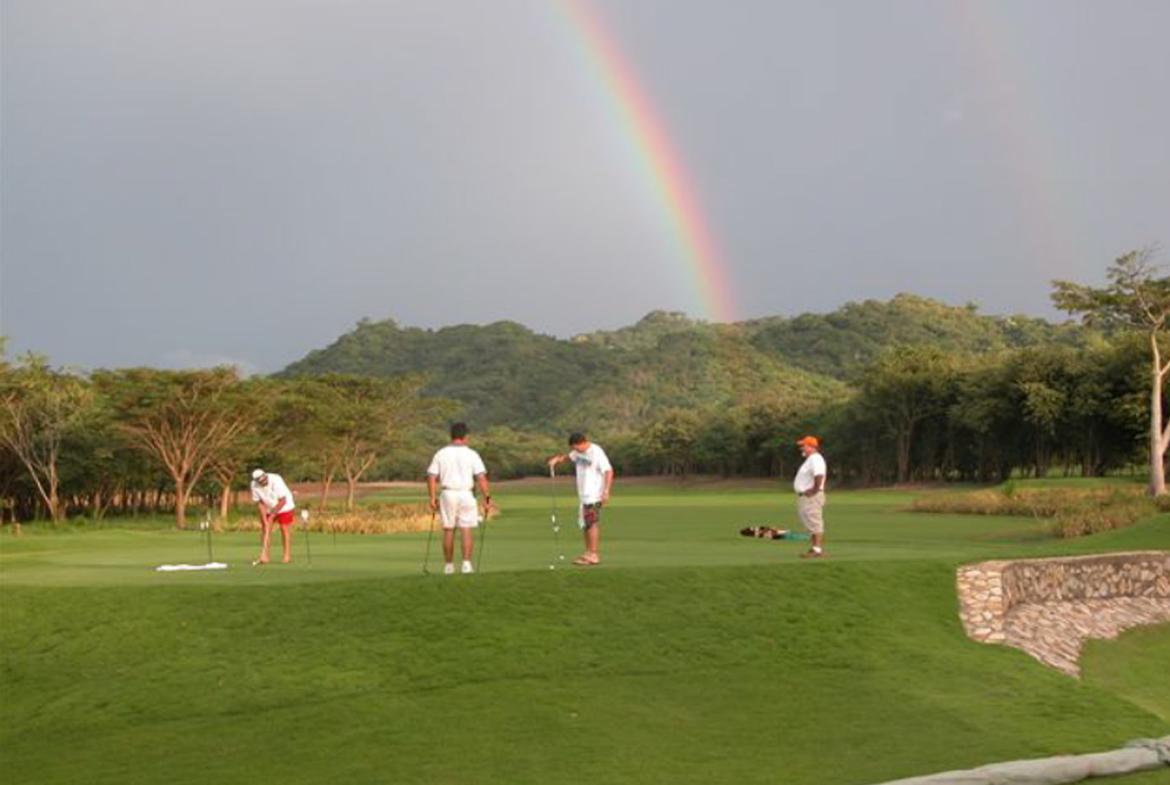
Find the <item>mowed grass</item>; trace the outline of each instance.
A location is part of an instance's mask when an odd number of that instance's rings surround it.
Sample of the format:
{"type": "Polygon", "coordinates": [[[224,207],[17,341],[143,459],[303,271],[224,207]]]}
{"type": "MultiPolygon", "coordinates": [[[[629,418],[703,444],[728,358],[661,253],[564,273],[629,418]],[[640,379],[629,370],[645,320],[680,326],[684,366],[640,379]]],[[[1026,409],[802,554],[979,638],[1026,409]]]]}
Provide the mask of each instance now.
{"type": "Polygon", "coordinates": [[[1170,547],[1166,516],[1083,541],[1041,539],[1042,521],[901,513],[912,495],[899,492],[834,492],[827,511],[831,560],[807,564],[796,557],[805,544],[741,539],[737,529],[749,524],[792,525],[791,498],[780,490],[746,486],[622,486],[603,522],[606,565],[593,569],[547,569],[578,552],[569,485],[559,489],[560,546],[552,536],[547,483],[522,483],[496,491],[503,513],[489,528],[479,576],[422,576],[427,535],[314,537],[311,569],[297,540],[293,565],[252,569],[255,535],[217,536],[216,557],[232,565],[221,573],[155,574],[156,563],[206,560],[199,534],[162,531],[54,533],[0,538],[0,770],[6,783],[181,783],[863,783],[1008,759],[1104,749],[1137,737],[1170,734],[1170,696],[1161,677],[1170,665],[1170,627],[1136,630],[1114,642],[1091,644],[1080,682],[1045,669],[1018,651],[968,642],[955,615],[954,566],[990,557],[1170,547]]]}

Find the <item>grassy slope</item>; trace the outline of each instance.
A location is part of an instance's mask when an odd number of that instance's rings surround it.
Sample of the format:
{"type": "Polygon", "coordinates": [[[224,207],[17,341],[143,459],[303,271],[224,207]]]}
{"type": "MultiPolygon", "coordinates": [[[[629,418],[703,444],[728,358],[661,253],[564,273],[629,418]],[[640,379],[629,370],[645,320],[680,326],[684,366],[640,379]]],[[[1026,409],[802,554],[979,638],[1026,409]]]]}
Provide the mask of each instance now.
{"type": "MultiPolygon", "coordinates": [[[[507,511],[488,538],[487,574],[468,578],[427,578],[417,575],[426,537],[315,539],[315,564],[252,570],[238,566],[250,553],[253,537],[222,537],[219,556],[236,562],[226,573],[158,576],[145,567],[162,560],[196,560],[201,554],[197,535],[147,532],[33,536],[1,542],[0,768],[12,782],[630,782],[861,783],[994,760],[1105,748],[1133,737],[1170,733],[1170,695],[1156,685],[1170,649],[1165,627],[1090,646],[1081,684],[1046,670],[1018,651],[972,644],[961,635],[953,592],[953,564],[990,556],[1092,549],[1094,543],[1037,541],[1032,521],[903,514],[894,509],[906,496],[892,493],[834,494],[829,515],[834,561],[808,565],[794,558],[799,545],[745,540],[732,534],[740,524],[782,520],[775,496],[751,490],[718,493],[627,487],[606,521],[611,566],[595,571],[546,570],[554,551],[542,487],[519,486],[498,494],[507,511]]],[[[1168,547],[1170,536],[1164,518],[1094,539],[1097,548],[1168,547]]]]}

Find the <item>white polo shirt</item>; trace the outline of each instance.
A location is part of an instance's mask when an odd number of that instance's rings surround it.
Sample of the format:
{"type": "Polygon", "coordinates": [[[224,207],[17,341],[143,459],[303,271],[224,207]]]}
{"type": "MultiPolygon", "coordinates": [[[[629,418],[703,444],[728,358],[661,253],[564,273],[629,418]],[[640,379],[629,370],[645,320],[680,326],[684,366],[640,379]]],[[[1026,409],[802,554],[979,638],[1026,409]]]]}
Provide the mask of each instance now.
{"type": "Polygon", "coordinates": [[[427,474],[438,478],[443,490],[468,491],[474,487],[475,477],[488,473],[480,455],[473,449],[466,445],[457,445],[451,444],[436,452],[427,470],[427,474]]]}
{"type": "Polygon", "coordinates": [[[798,471],[794,480],[793,486],[796,493],[801,494],[815,487],[815,477],[827,478],[827,465],[821,453],[817,452],[808,456],[798,471]]]}
{"type": "Polygon", "coordinates": [[[594,504],[601,501],[605,486],[605,474],[613,471],[612,466],[604,450],[598,444],[592,443],[587,449],[579,452],[575,450],[570,451],[568,457],[575,465],[579,499],[582,504],[594,504]]]}
{"type": "Polygon", "coordinates": [[[282,496],[286,501],[285,506],[281,508],[280,512],[288,512],[296,509],[293,495],[282,477],[277,474],[270,473],[266,474],[268,481],[266,487],[253,480],[251,484],[251,495],[254,503],[263,503],[269,511],[273,510],[282,496]]]}

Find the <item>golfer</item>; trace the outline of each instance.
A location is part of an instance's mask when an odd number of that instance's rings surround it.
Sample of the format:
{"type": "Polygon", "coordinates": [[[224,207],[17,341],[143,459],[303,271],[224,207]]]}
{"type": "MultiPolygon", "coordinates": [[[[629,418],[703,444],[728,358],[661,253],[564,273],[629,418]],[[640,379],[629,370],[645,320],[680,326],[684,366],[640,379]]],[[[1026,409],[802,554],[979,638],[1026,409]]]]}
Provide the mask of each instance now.
{"type": "Polygon", "coordinates": [[[268,473],[261,469],[255,469],[252,474],[251,493],[253,502],[257,503],[261,524],[261,552],[259,557],[253,564],[267,564],[269,560],[271,530],[274,524],[278,524],[281,530],[282,544],[282,563],[290,563],[290,526],[294,520],[295,505],[292,493],[280,475],[268,473]]]}
{"type": "Polygon", "coordinates": [[[797,511],[799,519],[810,535],[810,548],[806,553],[802,554],[802,558],[824,558],[823,539],[824,526],[823,517],[823,508],[825,504],[825,485],[827,470],[825,459],[819,452],[819,440],[813,436],[805,436],[797,442],[800,447],[805,460],[796,475],[793,486],[797,497],[797,511]]]}
{"type": "Polygon", "coordinates": [[[461,529],[462,562],[461,572],[465,574],[475,572],[472,562],[473,542],[472,530],[479,526],[479,513],[473,489],[477,484],[483,495],[485,511],[492,506],[486,468],[480,455],[468,445],[468,426],[463,423],[454,423],[450,429],[451,443],[435,454],[427,470],[427,483],[431,510],[441,514],[444,531],[445,574],[454,574],[454,550],[455,528],[461,529]]]}
{"type": "Polygon", "coordinates": [[[614,477],[612,465],[601,446],[590,442],[584,433],[575,432],[569,436],[570,451],[566,454],[553,455],[547,462],[551,470],[566,459],[572,461],[576,468],[577,487],[580,505],[578,523],[583,532],[585,551],[573,563],[579,566],[592,566],[600,563],[599,546],[599,524],[602,506],[608,502],[614,477]]]}

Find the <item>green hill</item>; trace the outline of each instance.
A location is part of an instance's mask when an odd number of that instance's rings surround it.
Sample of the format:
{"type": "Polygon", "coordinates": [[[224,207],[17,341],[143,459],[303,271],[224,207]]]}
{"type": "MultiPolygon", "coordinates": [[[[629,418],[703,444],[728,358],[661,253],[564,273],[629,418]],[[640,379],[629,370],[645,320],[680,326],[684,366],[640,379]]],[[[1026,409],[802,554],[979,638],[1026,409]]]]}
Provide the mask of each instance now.
{"type": "Polygon", "coordinates": [[[979,314],[974,306],[957,307],[909,294],[900,294],[888,302],[872,300],[848,304],[829,314],[804,314],[793,318],[771,317],[747,322],[742,325],[749,341],[760,351],[807,370],[843,379],[889,347],[927,344],[950,350],[979,353],[1050,344],[1083,345],[1092,339],[1092,333],[1072,323],[1056,324],[1038,318],[1023,316],[991,316],[979,314]]]}
{"type": "Polygon", "coordinates": [[[639,426],[667,407],[706,409],[767,398],[825,399],[842,393],[841,383],[794,367],[755,348],[736,331],[699,324],[648,339],[643,336],[629,346],[589,339],[562,340],[535,332],[509,321],[480,326],[464,325],[433,330],[400,327],[392,320],[362,323],[328,347],[312,353],[280,372],[282,377],[338,373],[381,375],[421,372],[429,377],[426,394],[454,399],[465,405],[462,415],[481,425],[591,427],[603,421],[610,431],[639,426]]]}
{"type": "Polygon", "coordinates": [[[852,371],[892,346],[928,344],[962,352],[988,352],[1050,343],[1083,344],[1089,336],[1082,328],[1026,317],[985,316],[972,307],[956,307],[910,295],[900,295],[888,302],[850,303],[831,313],[758,319],[734,324],[711,324],[668,312],[653,312],[632,326],[560,339],[539,333],[513,322],[448,327],[434,330],[398,326],[395,321],[363,322],[331,344],[288,366],[280,375],[295,376],[340,373],[379,375],[421,372],[429,376],[426,394],[455,399],[465,406],[461,414],[483,426],[540,427],[604,426],[610,431],[638,428],[666,408],[712,410],[764,401],[813,403],[839,398],[852,371]]]}

